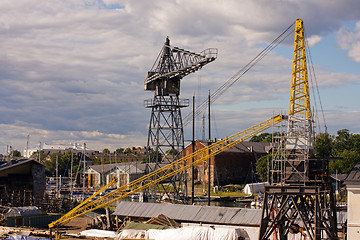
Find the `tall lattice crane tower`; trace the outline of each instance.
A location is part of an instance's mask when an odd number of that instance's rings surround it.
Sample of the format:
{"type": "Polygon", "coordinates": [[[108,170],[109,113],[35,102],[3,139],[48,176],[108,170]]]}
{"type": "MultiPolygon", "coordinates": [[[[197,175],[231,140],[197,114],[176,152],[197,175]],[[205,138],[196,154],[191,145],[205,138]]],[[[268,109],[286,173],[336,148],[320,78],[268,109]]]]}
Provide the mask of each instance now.
{"type": "MultiPolygon", "coordinates": [[[[145,90],[154,92],[154,97],[149,100],[145,100],[145,107],[152,110],[150,119],[147,144],[148,154],[148,163],[157,163],[156,166],[148,164],[148,170],[150,171],[158,167],[159,163],[170,163],[178,159],[180,153],[184,148],[184,136],[182,119],[181,114],[181,108],[189,106],[189,99],[180,99],[180,80],[187,75],[200,69],[205,65],[213,61],[217,58],[217,49],[213,48],[206,49],[199,54],[175,47],[171,46],[169,38],[167,37],[163,47],[152,68],[146,75],[144,86],[145,90]]],[[[179,195],[178,191],[179,187],[176,183],[182,184],[186,182],[186,176],[176,175],[171,181],[177,194],[179,195]]],[[[185,185],[182,189],[186,189],[185,185]]]]}
{"type": "Polygon", "coordinates": [[[263,203],[262,218],[259,236],[261,240],[270,238],[283,240],[288,238],[288,233],[298,234],[307,239],[315,240],[326,239],[337,239],[337,235],[336,212],[334,198],[334,192],[328,177],[328,168],[327,163],[328,159],[319,159],[314,156],[314,136],[313,121],[310,104],[310,99],[307,68],[303,22],[300,18],[295,21],[295,33],[292,74],[290,96],[289,112],[287,128],[283,133],[278,134],[277,138],[280,139],[277,145],[278,149],[272,160],[270,171],[270,175],[271,185],[266,187],[263,203]]]}

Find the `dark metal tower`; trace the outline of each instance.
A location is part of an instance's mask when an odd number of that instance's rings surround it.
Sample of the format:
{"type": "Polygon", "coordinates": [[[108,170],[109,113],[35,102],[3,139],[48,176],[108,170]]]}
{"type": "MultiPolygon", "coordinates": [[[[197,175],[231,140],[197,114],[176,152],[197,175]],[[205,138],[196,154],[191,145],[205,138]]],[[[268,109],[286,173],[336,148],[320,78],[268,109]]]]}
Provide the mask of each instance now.
{"type": "MultiPolygon", "coordinates": [[[[152,108],[150,120],[147,145],[148,153],[148,171],[154,170],[159,167],[159,163],[170,163],[178,159],[181,152],[184,148],[184,136],[181,112],[181,108],[189,106],[189,99],[179,99],[180,91],[180,80],[187,75],[200,69],[205,65],[215,60],[217,56],[217,49],[212,48],[205,50],[199,54],[187,51],[170,45],[170,40],[166,37],[166,41],[159,55],[152,68],[146,75],[144,86],[146,91],[154,91],[154,98],[144,102],[146,108],[152,108]]],[[[186,191],[186,177],[182,175],[177,175],[168,181],[172,184],[175,194],[175,198],[179,199],[181,190],[186,191]]],[[[165,192],[167,188],[163,185],[165,192]]]]}
{"type": "Polygon", "coordinates": [[[295,23],[295,35],[292,76],[288,122],[286,133],[277,137],[279,141],[277,145],[278,149],[271,165],[270,173],[271,185],[265,188],[265,194],[263,202],[262,219],[260,227],[259,239],[278,239],[283,240],[288,239],[289,233],[298,234],[307,239],[315,240],[326,239],[337,239],[337,233],[336,214],[334,198],[334,192],[328,176],[328,160],[315,158],[313,153],[314,141],[313,121],[311,112],[305,49],[305,40],[302,20],[297,19],[295,23]]]}

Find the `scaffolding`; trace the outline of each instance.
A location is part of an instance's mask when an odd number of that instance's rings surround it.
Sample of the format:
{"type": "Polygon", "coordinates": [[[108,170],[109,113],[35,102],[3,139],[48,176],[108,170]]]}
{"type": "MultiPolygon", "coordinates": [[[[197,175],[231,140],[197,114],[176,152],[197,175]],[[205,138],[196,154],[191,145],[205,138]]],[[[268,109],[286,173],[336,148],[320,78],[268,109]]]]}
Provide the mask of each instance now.
{"type": "Polygon", "coordinates": [[[271,238],[283,240],[288,239],[288,233],[299,234],[303,237],[311,240],[332,239],[337,239],[337,230],[334,192],[328,177],[327,159],[314,158],[314,124],[311,112],[305,49],[305,40],[302,19],[297,19],[295,23],[295,33],[293,63],[290,96],[289,113],[286,130],[284,132],[284,125],[279,126],[278,134],[274,134],[274,148],[270,172],[271,185],[265,187],[265,191],[260,228],[259,240],[263,240],[271,238]]]}

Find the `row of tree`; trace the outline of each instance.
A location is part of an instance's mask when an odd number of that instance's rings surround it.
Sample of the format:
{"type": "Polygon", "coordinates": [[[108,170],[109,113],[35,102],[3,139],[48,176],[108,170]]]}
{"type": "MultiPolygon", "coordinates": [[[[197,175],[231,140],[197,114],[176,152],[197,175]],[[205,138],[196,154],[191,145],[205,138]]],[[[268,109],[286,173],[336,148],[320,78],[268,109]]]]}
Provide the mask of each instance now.
{"type": "Polygon", "coordinates": [[[341,173],[348,174],[356,163],[360,160],[360,134],[354,134],[350,133],[348,129],[343,129],[338,131],[336,136],[329,135],[328,133],[321,133],[316,136],[315,147],[315,155],[318,157],[324,157],[329,158],[329,169],[330,173],[341,173]]]}
{"type": "MultiPolygon", "coordinates": [[[[329,159],[329,173],[332,174],[336,173],[343,174],[348,174],[356,163],[360,161],[360,134],[354,134],[350,133],[348,129],[344,129],[337,131],[337,135],[331,135],[327,133],[321,133],[316,136],[315,141],[315,157],[321,158],[325,158],[329,159]]],[[[258,159],[256,165],[256,174],[260,180],[265,181],[267,180],[267,176],[268,164],[272,158],[271,153],[258,159]]],[[[263,133],[254,137],[249,141],[262,142],[271,142],[272,138],[271,134],[267,133],[263,133]]]]}

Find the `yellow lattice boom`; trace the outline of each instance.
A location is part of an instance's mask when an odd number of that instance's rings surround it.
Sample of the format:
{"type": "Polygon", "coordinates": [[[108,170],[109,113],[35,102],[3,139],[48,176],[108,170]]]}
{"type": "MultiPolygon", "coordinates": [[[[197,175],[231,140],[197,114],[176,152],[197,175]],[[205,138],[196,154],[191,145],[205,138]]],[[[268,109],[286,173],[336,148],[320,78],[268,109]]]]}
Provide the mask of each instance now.
{"type": "Polygon", "coordinates": [[[311,115],[310,100],[308,80],[307,68],[305,46],[305,39],[303,26],[303,22],[301,19],[297,19],[295,23],[295,28],[294,51],[293,57],[292,76],[290,95],[289,116],[301,115],[307,119],[311,119],[311,115]]]}
{"type": "Polygon", "coordinates": [[[191,154],[185,156],[165,166],[154,171],[135,180],[112,191],[105,195],[95,199],[95,195],[103,191],[105,189],[100,190],[95,194],[75,208],[60,218],[60,219],[49,224],[50,229],[63,223],[97,209],[105,207],[112,203],[116,202],[133,194],[141,191],[177,174],[188,169],[193,166],[203,162],[220,153],[232,147],[241,142],[246,140],[259,133],[279,123],[288,118],[285,116],[280,114],[251,127],[226,138],[216,142],[191,154]],[[194,158],[194,162],[189,161],[194,158]]]}

